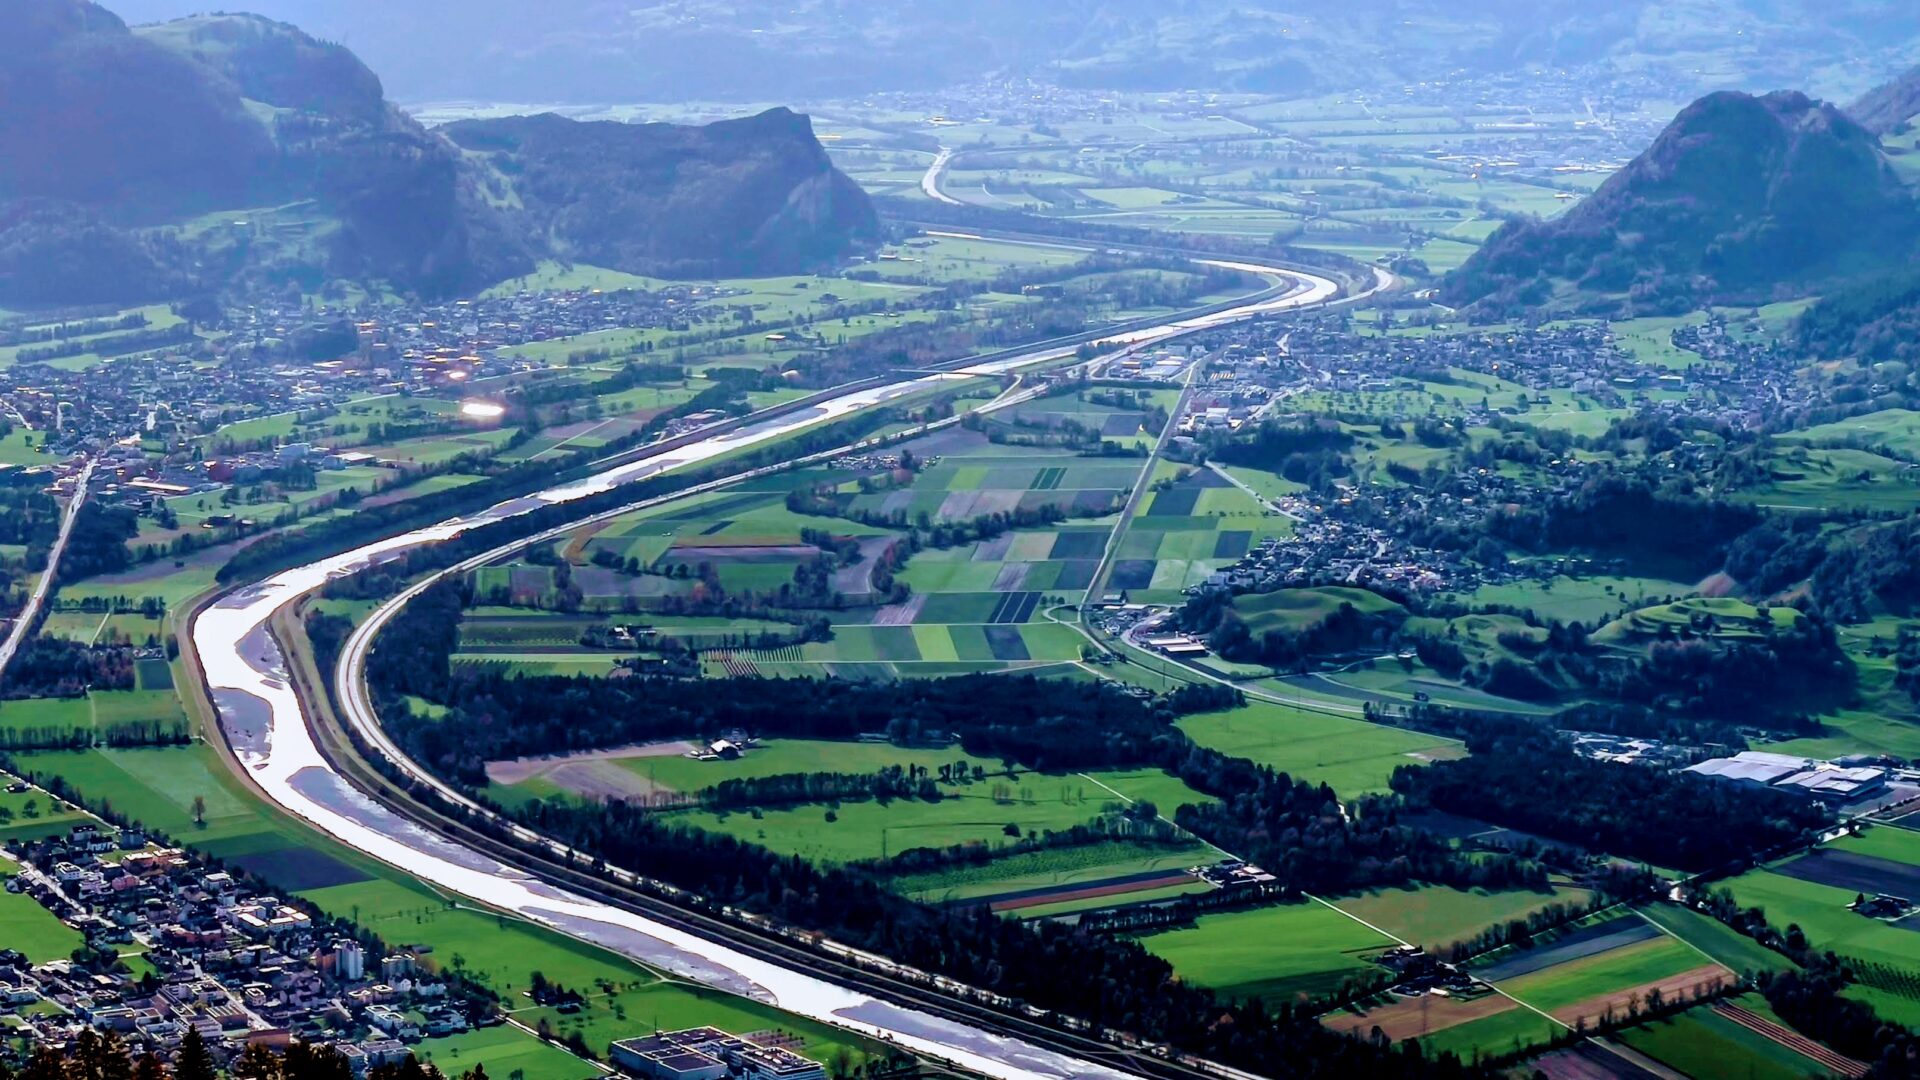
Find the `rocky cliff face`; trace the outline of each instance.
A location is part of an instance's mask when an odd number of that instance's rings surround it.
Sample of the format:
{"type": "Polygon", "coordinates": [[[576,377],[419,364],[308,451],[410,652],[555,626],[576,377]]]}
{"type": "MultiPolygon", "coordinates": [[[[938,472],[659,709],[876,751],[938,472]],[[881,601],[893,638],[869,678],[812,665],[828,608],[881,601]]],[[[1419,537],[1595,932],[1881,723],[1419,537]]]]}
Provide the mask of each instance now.
{"type": "Polygon", "coordinates": [[[1920,213],[1884,156],[1874,135],[1832,106],[1791,91],[1758,96],[1729,92],[1708,95],[1682,111],[1651,147],[1587,199],[1556,220],[1509,223],[1442,286],[1447,303],[1539,304],[1558,299],[1601,304],[1624,299],[1664,308],[1717,296],[1757,296],[1896,265],[1906,259],[1920,230],[1920,213]]]}
{"type": "Polygon", "coordinates": [[[209,289],[254,277],[310,282],[327,277],[376,278],[428,294],[458,293],[524,271],[548,253],[662,274],[783,272],[833,259],[876,229],[872,208],[858,188],[832,168],[804,118],[782,111],[706,128],[578,124],[555,116],[477,123],[446,134],[429,131],[386,102],[379,79],[344,47],[318,41],[293,26],[250,15],[198,16],[134,30],[89,0],[0,0],[0,25],[21,28],[0,59],[0,300],[86,303],[209,289]],[[262,237],[207,245],[193,218],[301,203],[310,226],[292,243],[262,237]]]}

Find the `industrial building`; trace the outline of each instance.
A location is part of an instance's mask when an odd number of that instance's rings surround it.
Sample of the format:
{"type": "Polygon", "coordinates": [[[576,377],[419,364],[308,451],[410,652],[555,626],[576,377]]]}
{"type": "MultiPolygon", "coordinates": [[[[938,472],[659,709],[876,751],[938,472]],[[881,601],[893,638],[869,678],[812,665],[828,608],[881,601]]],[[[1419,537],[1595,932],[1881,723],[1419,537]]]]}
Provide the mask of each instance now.
{"type": "Polygon", "coordinates": [[[1689,767],[1683,771],[1715,779],[1783,791],[1827,802],[1848,803],[1868,798],[1886,791],[1890,771],[1880,766],[1843,766],[1823,761],[1767,752],[1745,751],[1731,757],[1711,759],[1689,767]]]}
{"type": "Polygon", "coordinates": [[[738,1037],[712,1027],[700,1027],[617,1041],[610,1046],[612,1063],[626,1074],[655,1080],[826,1080],[825,1067],[765,1038],[738,1037]]]}

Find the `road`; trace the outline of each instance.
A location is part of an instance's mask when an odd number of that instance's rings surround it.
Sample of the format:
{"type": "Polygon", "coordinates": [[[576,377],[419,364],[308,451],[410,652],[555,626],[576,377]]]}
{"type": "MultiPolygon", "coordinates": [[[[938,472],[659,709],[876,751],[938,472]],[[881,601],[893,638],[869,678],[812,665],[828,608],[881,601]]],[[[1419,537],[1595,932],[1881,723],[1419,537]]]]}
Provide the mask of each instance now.
{"type": "Polygon", "coordinates": [[[926,196],[936,201],[951,205],[964,205],[961,201],[944,193],[940,186],[940,179],[954,153],[950,148],[942,147],[921,180],[921,189],[926,196]]]}
{"type": "MultiPolygon", "coordinates": [[[[340,575],[383,561],[408,549],[451,539],[473,528],[613,489],[619,485],[699,463],[952,380],[1007,372],[1038,360],[1072,353],[1064,346],[834,396],[800,411],[741,425],[584,479],[359,548],[234,591],[209,604],[193,619],[185,644],[204,673],[225,740],[265,796],[323,832],[440,888],[507,911],[692,981],[765,1001],[790,1012],[910,1048],[987,1076],[1011,1080],[1120,1077],[1134,1074],[1002,1034],[987,1023],[971,1024],[902,1005],[834,983],[796,964],[785,964],[548,881],[406,818],[353,785],[322,752],[309,725],[309,715],[267,624],[276,613],[340,575]]],[[[1229,264],[1252,273],[1300,279],[1301,286],[1273,299],[1136,330],[1112,339],[1117,344],[1162,340],[1270,311],[1328,302],[1339,297],[1336,283],[1270,267],[1229,264]]],[[[403,768],[425,774],[387,741],[365,700],[362,669],[372,630],[349,641],[341,666],[342,706],[355,730],[403,768]]],[[[416,588],[370,615],[367,626],[384,624],[416,588]]],[[[516,838],[527,846],[548,842],[523,829],[516,838]]]]}
{"type": "Polygon", "coordinates": [[[1122,509],[1116,526],[1112,529],[1083,599],[1083,611],[1103,600],[1108,591],[1108,582],[1120,545],[1146,493],[1150,488],[1156,468],[1172,438],[1181,418],[1186,414],[1206,360],[1200,357],[1192,361],[1186,368],[1181,392],[1167,422],[1159,433],[1122,509]]]}
{"type": "Polygon", "coordinates": [[[1305,519],[1268,499],[1243,481],[1233,475],[1219,464],[1211,461],[1206,464],[1210,470],[1233,486],[1247,494],[1268,510],[1297,523],[1304,523],[1305,519]]]}
{"type": "Polygon", "coordinates": [[[26,635],[36,625],[42,606],[54,587],[60,561],[86,497],[94,462],[90,459],[81,471],[75,491],[65,510],[55,542],[48,555],[46,567],[38,579],[26,605],[11,627],[4,641],[0,643],[0,673],[4,673],[26,635]]]}

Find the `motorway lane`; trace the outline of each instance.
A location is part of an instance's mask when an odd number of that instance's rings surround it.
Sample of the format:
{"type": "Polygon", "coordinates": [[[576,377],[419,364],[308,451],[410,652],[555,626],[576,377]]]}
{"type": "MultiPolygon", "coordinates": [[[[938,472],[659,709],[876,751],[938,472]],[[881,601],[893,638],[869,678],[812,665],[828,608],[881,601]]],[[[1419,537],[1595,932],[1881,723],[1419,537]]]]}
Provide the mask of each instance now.
{"type": "MultiPolygon", "coordinates": [[[[192,623],[187,643],[204,669],[224,735],[256,784],[275,802],[335,838],[450,891],[479,900],[689,979],[759,999],[798,1014],[907,1046],[988,1076],[1011,1080],[1121,1077],[1124,1072],[873,998],[812,975],[741,954],[731,948],[560,888],[415,825],[376,802],[333,771],[317,747],[267,622],[275,612],[337,577],[417,546],[453,538],[474,527],[593,495],[627,482],[701,462],[957,378],[1001,373],[1072,349],[1055,349],[843,395],[801,412],[752,423],[668,453],[373,544],[281,574],[229,594],[207,607],[192,623]]],[[[1303,281],[1286,296],[1126,335],[1132,341],[1161,340],[1257,314],[1331,300],[1339,291],[1333,282],[1271,268],[1233,267],[1303,281]]]]}
{"type": "Polygon", "coordinates": [[[927,197],[939,202],[951,205],[965,205],[962,201],[946,194],[941,190],[940,180],[953,154],[950,148],[942,147],[921,180],[921,189],[927,197]]]}

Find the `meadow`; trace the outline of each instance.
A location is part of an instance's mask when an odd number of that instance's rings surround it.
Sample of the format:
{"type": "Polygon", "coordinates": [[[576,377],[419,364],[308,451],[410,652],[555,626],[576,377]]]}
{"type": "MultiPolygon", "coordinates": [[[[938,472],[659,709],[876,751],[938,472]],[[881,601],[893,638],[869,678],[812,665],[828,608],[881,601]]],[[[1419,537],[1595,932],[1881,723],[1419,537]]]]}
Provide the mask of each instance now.
{"type": "MultiPolygon", "coordinates": [[[[4,947],[24,953],[31,964],[37,965],[68,958],[73,951],[86,943],[83,934],[64,924],[36,900],[24,894],[0,891],[0,941],[5,943],[4,947]]],[[[0,883],[17,875],[18,867],[5,856],[0,856],[0,883]]]]}
{"type": "Polygon", "coordinates": [[[1180,802],[1200,803],[1208,798],[1160,775],[1143,784],[1119,773],[1053,774],[1023,772],[960,785],[943,785],[943,798],[936,802],[914,799],[756,808],[723,812],[702,809],[672,812],[673,820],[710,831],[723,832],[781,853],[832,864],[889,856],[914,847],[942,848],[971,842],[998,847],[1019,836],[1064,830],[1126,806],[1128,799],[1148,798],[1169,815],[1180,802]]]}
{"type": "MultiPolygon", "coordinates": [[[[1689,1076],[1737,1076],[1755,1080],[1793,1080],[1830,1076],[1830,1071],[1802,1055],[1705,1008],[1696,1008],[1674,1017],[1625,1030],[1617,1036],[1626,1045],[1689,1076]]],[[[1748,995],[1740,1004],[1758,1001],[1757,995],[1748,995]]]]}
{"type": "Polygon", "coordinates": [[[1371,930],[1333,909],[1311,901],[1197,917],[1194,926],[1149,934],[1138,939],[1148,951],[1168,961],[1181,979],[1210,988],[1229,999],[1257,999],[1273,1004],[1324,996],[1336,990],[1345,980],[1379,971],[1368,958],[1396,945],[1392,939],[1371,930]]]}
{"type": "Polygon", "coordinates": [[[1433,754],[1453,754],[1456,743],[1443,738],[1324,713],[1255,700],[1236,710],[1187,716],[1179,721],[1180,729],[1200,745],[1261,764],[1301,779],[1328,784],[1346,798],[1385,791],[1392,772],[1400,766],[1417,766],[1433,754]]]}
{"type": "Polygon", "coordinates": [[[1402,939],[1439,953],[1454,943],[1471,939],[1484,929],[1524,918],[1553,904],[1581,904],[1590,898],[1587,890],[1575,886],[1561,885],[1539,891],[1515,890],[1508,891],[1464,890],[1441,886],[1383,890],[1331,901],[1341,910],[1402,939]]]}

